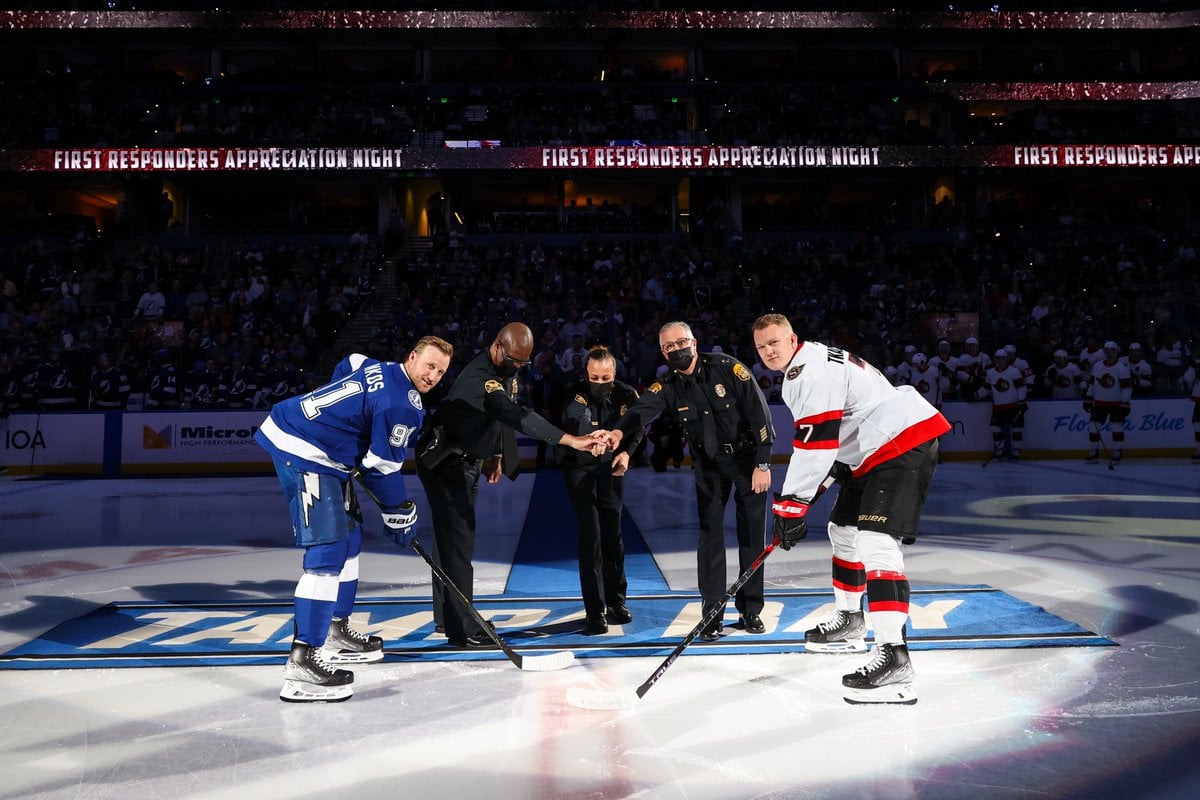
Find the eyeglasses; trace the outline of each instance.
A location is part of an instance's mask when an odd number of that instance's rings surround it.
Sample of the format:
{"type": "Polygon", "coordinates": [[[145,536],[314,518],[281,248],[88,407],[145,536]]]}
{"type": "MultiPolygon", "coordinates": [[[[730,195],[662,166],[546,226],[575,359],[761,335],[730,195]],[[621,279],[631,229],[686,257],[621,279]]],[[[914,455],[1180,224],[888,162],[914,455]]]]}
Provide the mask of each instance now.
{"type": "Polygon", "coordinates": [[[668,353],[685,348],[693,339],[690,337],[685,337],[670,342],[662,343],[661,348],[664,353],[668,353]]]}
{"type": "Polygon", "coordinates": [[[506,361],[516,368],[519,369],[531,363],[531,360],[522,360],[512,357],[501,342],[497,342],[504,356],[504,360],[506,361]]]}

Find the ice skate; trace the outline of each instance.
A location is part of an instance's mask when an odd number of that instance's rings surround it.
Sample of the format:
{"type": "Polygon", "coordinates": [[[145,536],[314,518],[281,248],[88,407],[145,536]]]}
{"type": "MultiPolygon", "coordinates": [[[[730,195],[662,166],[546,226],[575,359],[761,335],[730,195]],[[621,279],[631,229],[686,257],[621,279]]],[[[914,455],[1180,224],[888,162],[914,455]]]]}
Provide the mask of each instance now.
{"type": "Polygon", "coordinates": [[[372,663],[384,660],[383,641],[379,636],[369,636],[351,628],[348,619],[336,619],[332,620],[326,641],[322,648],[322,655],[331,664],[372,663]]]}
{"type": "Polygon", "coordinates": [[[1085,459],[1086,463],[1096,463],[1098,458],[1098,448],[1093,447],[1093,448],[1089,450],[1085,459]]]}
{"type": "Polygon", "coordinates": [[[1123,449],[1115,449],[1112,454],[1112,460],[1114,463],[1118,463],[1122,460],[1123,454],[1123,449]]]}
{"type": "Polygon", "coordinates": [[[844,698],[849,704],[898,704],[911,705],[917,703],[917,697],[912,685],[914,673],[905,644],[882,644],[877,646],[872,660],[852,673],[843,676],[844,698]]]}
{"type": "Polygon", "coordinates": [[[811,652],[826,653],[846,653],[865,652],[868,648],[865,640],[866,628],[863,611],[850,612],[838,610],[832,618],[805,632],[805,649],[811,652]]]}
{"type": "Polygon", "coordinates": [[[1195,452],[1190,458],[1191,462],[1195,464],[1200,464],[1200,452],[1195,452]]]}
{"type": "Polygon", "coordinates": [[[353,672],[335,668],[323,656],[322,648],[314,647],[296,640],[292,646],[284,671],[284,685],[280,692],[280,699],[286,702],[342,702],[353,694],[353,672]]]}

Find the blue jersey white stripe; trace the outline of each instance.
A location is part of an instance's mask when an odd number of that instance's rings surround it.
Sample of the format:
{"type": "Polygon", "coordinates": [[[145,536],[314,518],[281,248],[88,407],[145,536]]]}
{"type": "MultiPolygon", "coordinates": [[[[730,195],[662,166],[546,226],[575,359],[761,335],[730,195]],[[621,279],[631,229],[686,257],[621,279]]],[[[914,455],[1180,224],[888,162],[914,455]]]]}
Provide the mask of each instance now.
{"type": "Polygon", "coordinates": [[[275,405],[256,435],[256,440],[274,456],[299,461],[303,469],[345,477],[355,466],[361,469],[363,479],[385,507],[396,507],[407,499],[401,471],[409,444],[415,442],[424,419],[420,396],[400,363],[383,362],[355,353],[340,362],[334,370],[332,381],[305,395],[287,399],[275,405]]]}

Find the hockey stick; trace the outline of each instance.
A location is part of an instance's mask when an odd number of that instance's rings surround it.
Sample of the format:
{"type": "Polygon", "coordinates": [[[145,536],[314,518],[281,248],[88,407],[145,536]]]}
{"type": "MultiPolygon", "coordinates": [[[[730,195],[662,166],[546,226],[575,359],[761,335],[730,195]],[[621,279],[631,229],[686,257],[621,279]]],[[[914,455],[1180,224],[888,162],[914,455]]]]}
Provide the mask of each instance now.
{"type": "Polygon", "coordinates": [[[985,461],[981,465],[982,468],[986,468],[997,456],[1004,443],[1004,439],[1002,438],[995,442],[993,449],[985,461]]]}
{"type": "Polygon", "coordinates": [[[1112,453],[1104,441],[1102,432],[1098,421],[1093,420],[1093,424],[1101,447],[1107,456],[1107,470],[1114,471],[1114,463],[1112,453]]]}
{"type": "MultiPolygon", "coordinates": [[[[725,613],[725,604],[750,580],[779,544],[777,535],[763,550],[730,587],[720,601],[710,608],[700,621],[667,656],[653,673],[637,687],[637,698],[643,698],[654,686],[694,639],[719,616],[725,613]]],[[[566,692],[566,702],[583,709],[618,709],[630,705],[622,694],[589,691],[579,687],[571,687],[566,692]]],[[[834,482],[834,475],[828,475],[809,502],[810,507],[834,482]]]]}
{"type": "MultiPolygon", "coordinates": [[[[769,555],[778,547],[779,540],[776,536],[729,588],[719,602],[711,607],[698,624],[691,629],[657,668],[636,690],[636,698],[642,698],[666,672],[682,653],[703,630],[725,612],[727,603],[737,592],[757,571],[769,555]]],[[[633,699],[621,693],[611,693],[588,690],[580,687],[572,687],[567,690],[566,699],[571,706],[591,710],[605,710],[627,708],[633,699]]]]}
{"type": "MultiPolygon", "coordinates": [[[[410,543],[413,550],[424,560],[443,587],[455,597],[479,627],[520,670],[527,671],[551,671],[563,669],[571,665],[575,659],[572,651],[562,651],[536,655],[522,655],[511,648],[482,616],[466,596],[414,538],[410,543]]],[[[382,508],[378,499],[362,480],[359,473],[356,469],[353,474],[370,499],[382,508]]]]}

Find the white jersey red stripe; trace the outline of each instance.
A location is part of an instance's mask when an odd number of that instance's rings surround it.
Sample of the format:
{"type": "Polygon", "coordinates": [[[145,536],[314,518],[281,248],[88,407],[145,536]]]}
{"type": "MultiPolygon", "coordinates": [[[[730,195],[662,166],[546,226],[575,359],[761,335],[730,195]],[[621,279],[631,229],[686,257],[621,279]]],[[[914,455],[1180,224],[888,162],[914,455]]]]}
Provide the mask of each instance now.
{"type": "Polygon", "coordinates": [[[781,493],[806,500],[812,498],[836,461],[846,464],[855,476],[862,476],[873,468],[951,430],[945,418],[910,386],[894,387],[880,371],[857,356],[817,342],[802,342],[784,370],[783,399],[796,421],[793,449],[781,493]]]}

